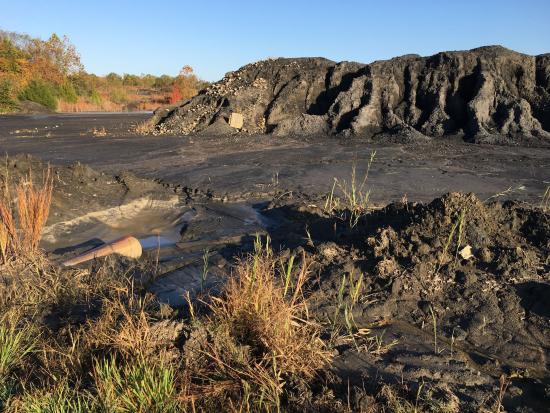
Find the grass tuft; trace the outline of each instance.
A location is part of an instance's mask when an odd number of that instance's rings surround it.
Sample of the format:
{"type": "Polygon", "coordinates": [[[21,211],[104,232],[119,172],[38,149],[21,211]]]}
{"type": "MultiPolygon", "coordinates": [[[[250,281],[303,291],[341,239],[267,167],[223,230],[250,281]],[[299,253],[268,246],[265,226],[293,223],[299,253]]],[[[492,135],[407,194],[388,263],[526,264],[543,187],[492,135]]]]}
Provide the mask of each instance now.
{"type": "Polygon", "coordinates": [[[0,263],[4,263],[7,262],[8,258],[12,256],[16,253],[18,244],[18,236],[16,231],[15,222],[11,206],[8,200],[4,199],[0,199],[0,263]]]}
{"type": "Polygon", "coordinates": [[[85,393],[78,393],[70,388],[66,383],[56,386],[52,391],[38,390],[27,393],[20,399],[11,404],[8,411],[30,413],[87,413],[96,411],[94,401],[92,397],[85,393]]]}
{"type": "Polygon", "coordinates": [[[1,320],[0,329],[0,381],[6,381],[15,368],[21,367],[23,359],[34,349],[34,343],[31,337],[29,326],[18,329],[13,322],[14,321],[1,320]]]}
{"type": "Polygon", "coordinates": [[[51,203],[53,186],[53,180],[49,167],[45,172],[42,185],[41,187],[35,187],[30,176],[17,187],[17,206],[21,236],[21,247],[27,252],[36,252],[41,238],[43,229],[46,223],[49,213],[51,203]]]}
{"type": "Polygon", "coordinates": [[[296,268],[294,277],[288,276],[294,264],[282,265],[269,248],[257,241],[254,254],[240,261],[228,281],[223,296],[214,299],[210,305],[211,314],[195,332],[196,337],[188,343],[187,348],[199,349],[200,360],[187,360],[188,381],[184,399],[192,402],[216,398],[221,404],[228,403],[245,411],[278,410],[290,382],[307,384],[330,359],[331,355],[319,337],[319,326],[308,319],[307,305],[303,295],[303,288],[308,276],[308,266],[303,256],[301,268],[296,268]]]}
{"type": "Polygon", "coordinates": [[[327,196],[324,207],[325,213],[334,214],[343,220],[348,221],[350,227],[353,228],[358,224],[361,217],[367,213],[370,205],[370,195],[371,191],[367,187],[369,174],[371,167],[376,155],[376,151],[372,151],[367,166],[366,172],[361,180],[357,177],[356,164],[354,161],[352,168],[350,181],[334,179],[333,185],[330,194],[327,196]],[[334,192],[338,189],[342,196],[338,198],[334,192]]]}
{"type": "Polygon", "coordinates": [[[115,413],[135,412],[152,413],[177,412],[179,402],[176,396],[175,372],[173,367],[160,363],[154,363],[142,358],[127,362],[122,365],[112,358],[97,362],[94,371],[94,377],[99,403],[103,411],[115,413]]]}

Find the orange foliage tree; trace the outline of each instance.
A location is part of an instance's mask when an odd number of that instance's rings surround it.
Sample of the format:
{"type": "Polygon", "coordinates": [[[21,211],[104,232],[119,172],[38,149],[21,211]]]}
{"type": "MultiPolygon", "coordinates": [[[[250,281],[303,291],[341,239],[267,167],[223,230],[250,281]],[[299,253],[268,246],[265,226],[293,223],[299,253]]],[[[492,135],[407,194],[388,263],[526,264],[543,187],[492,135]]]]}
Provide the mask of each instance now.
{"type": "Polygon", "coordinates": [[[179,88],[177,84],[173,84],[172,87],[170,97],[170,103],[173,104],[174,104],[182,100],[182,95],[179,88]]]}
{"type": "Polygon", "coordinates": [[[43,41],[39,39],[33,39],[30,43],[28,49],[30,56],[30,63],[33,73],[38,77],[42,79],[59,85],[63,83],[67,76],[77,73],[83,70],[83,66],[80,61],[80,56],[74,47],[66,36],[62,38],[53,33],[47,41],[43,41]]]}
{"type": "Polygon", "coordinates": [[[172,87],[171,99],[171,103],[173,104],[179,101],[189,99],[197,94],[199,88],[200,82],[196,75],[195,75],[192,67],[188,65],[184,65],[179,74],[176,78],[172,87]]]}

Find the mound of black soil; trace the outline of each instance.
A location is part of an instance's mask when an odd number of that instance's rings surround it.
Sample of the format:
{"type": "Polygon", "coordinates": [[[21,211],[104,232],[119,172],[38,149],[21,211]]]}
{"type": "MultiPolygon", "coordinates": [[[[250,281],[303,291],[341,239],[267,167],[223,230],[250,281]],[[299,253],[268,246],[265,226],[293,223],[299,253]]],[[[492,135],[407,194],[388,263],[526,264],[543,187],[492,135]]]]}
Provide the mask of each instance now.
{"type": "Polygon", "coordinates": [[[340,375],[360,388],[370,385],[376,387],[381,382],[397,384],[403,382],[449,390],[459,398],[463,411],[475,411],[492,406],[498,393],[501,376],[509,379],[511,384],[504,397],[506,411],[548,411],[550,399],[550,214],[527,204],[509,201],[485,204],[471,194],[450,193],[427,204],[398,203],[368,214],[353,228],[339,218],[329,216],[313,206],[274,206],[266,213],[287,223],[272,233],[275,241],[291,250],[304,249],[313,263],[311,267],[316,282],[311,287],[310,307],[319,319],[334,320],[355,331],[373,327],[371,334],[382,336],[383,346],[396,340],[387,351],[360,350],[353,344],[341,346],[336,368],[340,375]]]}
{"type": "Polygon", "coordinates": [[[244,115],[243,132],[261,134],[265,133],[303,135],[336,134],[372,137],[381,132],[394,132],[435,137],[460,134],[478,142],[505,142],[514,137],[531,137],[550,138],[550,55],[531,56],[515,52],[499,46],[489,46],[461,52],[444,52],[428,57],[409,55],[366,65],[352,62],[337,63],[321,58],[274,59],[252,63],[226,75],[221,81],[213,84],[193,98],[175,107],[158,110],[154,116],[155,133],[192,133],[227,134],[236,132],[228,124],[229,115],[235,111],[244,115]]]}

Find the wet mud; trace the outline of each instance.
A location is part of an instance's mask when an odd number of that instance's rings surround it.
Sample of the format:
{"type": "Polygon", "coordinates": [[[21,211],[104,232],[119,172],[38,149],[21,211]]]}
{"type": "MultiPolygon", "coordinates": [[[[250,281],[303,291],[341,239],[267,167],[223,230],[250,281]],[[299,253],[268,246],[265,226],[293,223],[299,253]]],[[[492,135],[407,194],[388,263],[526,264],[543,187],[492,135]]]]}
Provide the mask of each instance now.
{"type": "MultiPolygon", "coordinates": [[[[482,411],[493,406],[503,379],[508,383],[502,402],[507,412],[545,412],[550,404],[550,306],[550,214],[542,199],[549,178],[550,152],[545,148],[469,145],[452,141],[430,145],[379,142],[299,141],[288,138],[242,137],[211,139],[207,137],[172,137],[140,138],[126,132],[106,138],[75,135],[76,122],[56,136],[13,136],[3,132],[16,126],[15,117],[0,125],[0,149],[10,154],[1,173],[20,179],[30,171],[38,182],[48,161],[53,162],[54,194],[50,218],[44,233],[43,246],[53,260],[62,260],[124,235],[135,235],[146,249],[140,262],[154,263],[154,276],[144,283],[163,302],[178,309],[203,291],[218,292],[237,258],[251,249],[257,236],[270,237],[273,248],[285,257],[307,258],[312,275],[307,290],[310,312],[329,328],[339,329],[341,338],[335,341],[336,359],[331,367],[337,378],[332,391],[359,411],[384,383],[406,388],[411,401],[422,390],[456,395],[463,411],[482,411]],[[373,149],[377,152],[367,183],[374,201],[355,223],[345,207],[337,213],[325,207],[334,178],[348,180],[354,163],[361,177],[373,149]],[[12,153],[33,153],[33,157],[12,153]]],[[[130,120],[121,116],[112,122],[120,131],[129,129],[130,120]]],[[[85,117],[79,127],[87,130],[89,118],[85,117]]],[[[35,122],[56,122],[51,116],[35,122]]]]}

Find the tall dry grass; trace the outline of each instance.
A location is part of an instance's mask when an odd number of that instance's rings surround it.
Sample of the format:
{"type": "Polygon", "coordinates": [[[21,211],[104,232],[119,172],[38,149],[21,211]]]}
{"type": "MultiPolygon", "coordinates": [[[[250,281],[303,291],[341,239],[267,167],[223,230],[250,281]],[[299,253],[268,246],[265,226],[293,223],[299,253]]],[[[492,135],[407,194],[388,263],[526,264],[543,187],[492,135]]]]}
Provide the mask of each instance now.
{"type": "Polygon", "coordinates": [[[39,187],[35,187],[30,176],[17,187],[17,207],[21,236],[21,246],[25,251],[32,252],[36,251],[41,238],[44,227],[48,218],[51,204],[53,185],[53,178],[49,167],[44,174],[42,185],[39,187]]]}
{"type": "Polygon", "coordinates": [[[17,250],[18,240],[13,213],[10,203],[4,199],[0,199],[0,263],[7,261],[9,257],[14,255],[17,250]]]}
{"type": "Polygon", "coordinates": [[[15,190],[16,200],[12,199],[7,174],[0,195],[0,262],[5,262],[10,258],[22,253],[32,254],[37,251],[44,227],[47,221],[51,204],[53,188],[53,178],[49,167],[44,172],[43,180],[40,186],[35,186],[30,173],[27,178],[18,184],[15,190]],[[16,224],[16,214],[18,219],[16,224]]]}

